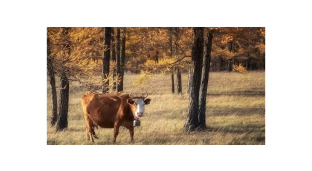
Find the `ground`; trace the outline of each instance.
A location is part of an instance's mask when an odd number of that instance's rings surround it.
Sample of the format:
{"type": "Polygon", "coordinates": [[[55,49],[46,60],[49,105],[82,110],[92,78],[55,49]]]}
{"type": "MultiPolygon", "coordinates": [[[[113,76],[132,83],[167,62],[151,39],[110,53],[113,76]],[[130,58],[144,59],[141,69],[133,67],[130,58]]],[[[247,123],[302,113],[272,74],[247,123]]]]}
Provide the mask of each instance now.
{"type": "MultiPolygon", "coordinates": [[[[171,75],[161,74],[157,74],[152,76],[143,89],[134,86],[133,82],[139,76],[134,74],[126,74],[125,79],[124,90],[129,93],[143,93],[148,92],[151,103],[145,107],[145,115],[141,120],[141,126],[135,128],[135,144],[140,145],[213,145],[241,144],[265,145],[265,72],[251,72],[244,74],[232,72],[210,72],[207,100],[206,121],[209,130],[186,134],[182,131],[185,124],[189,98],[186,92],[187,88],[187,74],[182,74],[183,88],[182,86],[183,95],[171,94],[171,75]]],[[[51,96],[49,83],[47,86],[47,144],[70,144],[72,145],[93,144],[87,140],[84,119],[80,102],[80,98],[87,90],[76,82],[72,82],[70,88],[70,95],[68,119],[68,129],[60,132],[56,132],[54,127],[50,126],[49,118],[51,117],[51,96]]],[[[105,129],[99,128],[96,132],[99,137],[94,144],[112,144],[113,133],[113,129],[105,129]]],[[[121,129],[117,139],[117,144],[131,144],[128,129],[121,129]]]]}

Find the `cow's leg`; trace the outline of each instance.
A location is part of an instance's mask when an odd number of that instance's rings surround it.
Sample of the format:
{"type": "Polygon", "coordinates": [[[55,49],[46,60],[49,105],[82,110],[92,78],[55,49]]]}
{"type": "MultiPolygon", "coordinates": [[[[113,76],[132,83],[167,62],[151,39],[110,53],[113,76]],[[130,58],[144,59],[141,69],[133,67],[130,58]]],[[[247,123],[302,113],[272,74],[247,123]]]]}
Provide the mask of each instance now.
{"type": "Polygon", "coordinates": [[[114,134],[113,143],[115,144],[116,143],[116,139],[119,133],[119,129],[120,125],[119,123],[115,123],[114,126],[114,134]]]}
{"type": "Polygon", "coordinates": [[[86,130],[87,139],[90,140],[91,139],[93,143],[92,133],[91,135],[90,131],[90,125],[91,127],[89,120],[91,119],[87,118],[89,117],[85,115],[86,130]]]}
{"type": "Polygon", "coordinates": [[[133,126],[128,128],[129,130],[131,141],[132,144],[134,141],[134,137],[133,139],[134,133],[134,127],[133,126]]]}
{"type": "Polygon", "coordinates": [[[92,124],[92,134],[94,138],[99,139],[97,135],[95,133],[94,128],[95,126],[98,130],[98,126],[93,123],[92,124]]]}
{"type": "Polygon", "coordinates": [[[93,127],[94,127],[93,124],[92,120],[89,118],[88,114],[83,115],[85,116],[86,128],[87,139],[90,140],[90,138],[92,142],[94,142],[93,135],[94,134],[95,136],[95,133],[93,127]]]}

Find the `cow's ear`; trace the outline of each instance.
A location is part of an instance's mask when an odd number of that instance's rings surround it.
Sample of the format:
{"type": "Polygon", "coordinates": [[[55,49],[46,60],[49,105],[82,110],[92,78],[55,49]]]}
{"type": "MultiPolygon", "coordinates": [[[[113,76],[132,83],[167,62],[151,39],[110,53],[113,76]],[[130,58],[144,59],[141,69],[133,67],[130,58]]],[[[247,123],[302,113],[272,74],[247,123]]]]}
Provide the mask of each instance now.
{"type": "Polygon", "coordinates": [[[151,99],[145,99],[144,102],[146,105],[149,104],[150,104],[151,99]]]}
{"type": "Polygon", "coordinates": [[[132,105],[136,102],[132,99],[130,98],[129,98],[128,97],[127,102],[132,105]]]}

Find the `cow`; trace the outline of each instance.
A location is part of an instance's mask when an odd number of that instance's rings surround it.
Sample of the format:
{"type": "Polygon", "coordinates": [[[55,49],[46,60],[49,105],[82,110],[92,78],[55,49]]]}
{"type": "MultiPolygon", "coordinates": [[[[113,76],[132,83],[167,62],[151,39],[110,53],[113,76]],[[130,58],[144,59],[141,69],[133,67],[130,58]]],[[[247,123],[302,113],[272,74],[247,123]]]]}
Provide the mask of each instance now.
{"type": "Polygon", "coordinates": [[[93,142],[94,142],[94,138],[98,139],[98,138],[94,131],[94,127],[109,128],[114,128],[114,132],[113,143],[116,144],[116,139],[118,135],[120,126],[124,126],[128,129],[130,134],[131,142],[134,142],[134,131],[133,120],[138,119],[144,115],[144,106],[150,104],[151,99],[146,99],[147,95],[134,97],[130,94],[105,94],[93,93],[89,93],[82,96],[81,100],[86,126],[87,138],[93,142]]]}

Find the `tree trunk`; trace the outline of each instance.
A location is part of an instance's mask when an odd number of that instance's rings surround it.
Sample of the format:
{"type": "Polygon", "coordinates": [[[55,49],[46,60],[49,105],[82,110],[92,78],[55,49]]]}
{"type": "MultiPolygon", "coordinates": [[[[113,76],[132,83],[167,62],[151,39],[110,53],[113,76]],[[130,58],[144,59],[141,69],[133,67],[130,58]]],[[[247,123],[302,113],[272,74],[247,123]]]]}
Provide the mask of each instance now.
{"type": "Polygon", "coordinates": [[[111,28],[111,36],[112,34],[111,39],[111,60],[115,62],[116,62],[116,44],[115,29],[113,28],[111,28]]]}
{"type": "Polygon", "coordinates": [[[56,130],[59,131],[64,129],[68,127],[68,120],[67,122],[68,114],[68,110],[69,92],[69,82],[67,77],[64,71],[61,76],[61,82],[60,99],[59,112],[59,116],[57,121],[56,130]]]}
{"type": "Polygon", "coordinates": [[[188,80],[187,91],[188,95],[190,92],[191,86],[192,88],[192,83],[193,75],[192,75],[194,71],[193,72],[194,68],[193,69],[192,64],[189,64],[188,75],[188,80]]]}
{"type": "Polygon", "coordinates": [[[52,112],[51,125],[54,126],[57,120],[57,97],[56,92],[55,77],[54,72],[53,61],[51,57],[50,45],[49,38],[47,41],[47,61],[48,73],[50,81],[51,90],[52,94],[52,112]]]}
{"type": "MultiPolygon", "coordinates": [[[[109,91],[109,75],[110,57],[110,50],[106,50],[104,53],[103,61],[102,76],[103,82],[102,89],[102,93],[108,93],[109,91]]],[[[105,45],[108,47],[110,47],[111,37],[111,27],[105,27],[104,30],[105,33],[104,44],[105,45]]]]}
{"type": "MultiPolygon", "coordinates": [[[[116,40],[114,28],[112,28],[111,31],[111,49],[110,47],[111,52],[110,56],[112,61],[115,62],[116,62],[116,50],[115,48],[116,44],[116,40]]],[[[113,86],[112,87],[113,91],[116,91],[116,83],[115,78],[116,80],[116,75],[117,71],[116,68],[117,67],[113,68],[112,78],[113,82],[113,86]]]]}
{"type": "Polygon", "coordinates": [[[193,78],[189,81],[192,81],[192,85],[190,88],[190,97],[186,123],[185,123],[184,127],[184,131],[189,132],[189,131],[193,131],[199,126],[198,115],[199,101],[198,96],[199,98],[199,93],[201,77],[202,62],[203,56],[203,46],[204,42],[203,35],[204,28],[200,27],[200,28],[195,27],[194,29],[193,27],[194,35],[192,50],[192,63],[191,67],[194,68],[193,73],[191,73],[192,77],[193,78]]]}
{"type": "Polygon", "coordinates": [[[174,72],[172,71],[171,75],[172,89],[172,94],[176,93],[175,92],[174,78],[174,72]]]}
{"type": "Polygon", "coordinates": [[[232,61],[230,60],[228,60],[227,71],[230,72],[232,71],[232,61]]]}
{"type": "MultiPolygon", "coordinates": [[[[172,28],[170,27],[168,27],[169,37],[169,49],[170,47],[169,52],[170,58],[172,58],[173,51],[172,40],[172,28]]],[[[174,72],[173,70],[175,69],[172,69],[171,78],[171,84],[172,82],[171,86],[172,90],[172,94],[176,93],[175,92],[174,77],[174,72]]]]}
{"type": "Polygon", "coordinates": [[[181,73],[179,67],[177,70],[177,92],[178,94],[182,94],[182,86],[181,73]]]}
{"type": "Polygon", "coordinates": [[[121,28],[117,27],[116,36],[116,63],[117,71],[116,86],[116,91],[118,92],[120,91],[120,87],[118,81],[117,81],[121,74],[121,60],[120,45],[120,29],[121,28]]]}
{"type": "Polygon", "coordinates": [[[51,125],[54,126],[57,120],[57,97],[56,92],[55,79],[54,70],[52,62],[52,59],[50,58],[48,58],[48,73],[50,80],[51,89],[52,95],[52,112],[51,125]]]}
{"type": "Polygon", "coordinates": [[[212,40],[213,36],[211,31],[210,30],[207,34],[207,43],[205,49],[205,53],[203,61],[202,73],[201,80],[200,90],[199,103],[199,124],[201,129],[205,129],[207,127],[206,124],[206,103],[207,91],[209,76],[210,64],[211,58],[211,54],[212,40]]]}
{"type": "Polygon", "coordinates": [[[123,28],[123,33],[120,44],[121,44],[120,55],[121,55],[120,58],[121,58],[120,63],[120,73],[121,71],[120,76],[119,91],[123,91],[123,81],[124,77],[125,65],[125,56],[126,40],[126,28],[123,28]]]}

